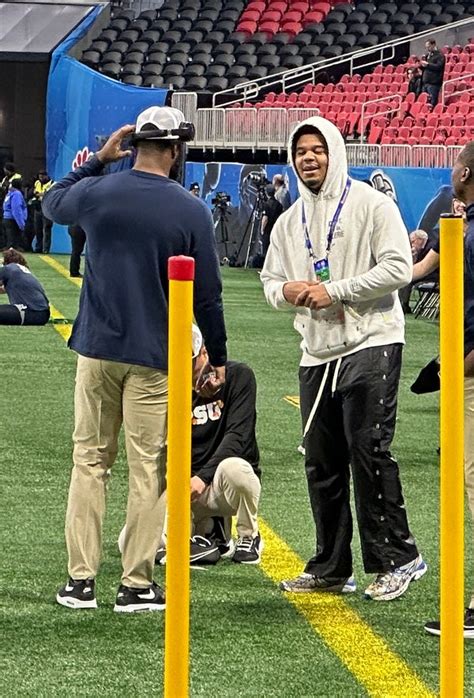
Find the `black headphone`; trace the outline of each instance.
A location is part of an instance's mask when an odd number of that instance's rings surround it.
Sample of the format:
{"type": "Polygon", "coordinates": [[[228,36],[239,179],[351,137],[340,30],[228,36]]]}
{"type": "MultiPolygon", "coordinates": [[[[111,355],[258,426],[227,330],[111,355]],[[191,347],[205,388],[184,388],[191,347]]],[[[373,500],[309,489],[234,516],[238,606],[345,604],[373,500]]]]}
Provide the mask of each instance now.
{"type": "Polygon", "coordinates": [[[188,142],[194,140],[195,136],[195,128],[193,123],[187,122],[181,122],[177,129],[161,129],[154,127],[136,132],[131,135],[132,144],[135,144],[145,140],[154,140],[169,139],[172,144],[173,140],[169,138],[173,136],[177,138],[173,139],[182,142],[188,142]]]}

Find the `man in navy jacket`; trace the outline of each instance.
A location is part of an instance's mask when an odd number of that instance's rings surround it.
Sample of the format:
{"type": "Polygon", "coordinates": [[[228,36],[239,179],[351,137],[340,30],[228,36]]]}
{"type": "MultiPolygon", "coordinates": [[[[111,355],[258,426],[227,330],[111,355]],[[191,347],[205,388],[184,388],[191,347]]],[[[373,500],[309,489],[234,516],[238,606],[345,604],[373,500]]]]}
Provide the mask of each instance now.
{"type": "Polygon", "coordinates": [[[122,557],[123,573],[114,610],[121,612],[164,609],[164,592],[151,579],[157,546],[157,511],[166,437],[168,342],[168,291],[167,268],[169,256],[188,255],[195,258],[194,311],[208,346],[209,360],[202,376],[213,375],[201,388],[204,395],[218,389],[225,382],[226,338],[221,297],[221,283],[211,215],[204,203],[183,189],[172,177],[183,161],[183,141],[188,140],[189,130],[182,113],[170,107],[151,107],[139,115],[135,126],[125,126],[114,133],[94,158],[55,184],[43,199],[43,215],[63,225],[80,225],[86,233],[88,251],[78,313],[69,344],[78,354],[75,399],[74,461],[66,518],[66,537],[69,559],[69,581],[57,594],[57,602],[71,608],[96,608],[94,581],[99,567],[107,474],[117,454],[118,433],[123,422],[129,469],[129,495],[127,511],[127,533],[122,557]],[[121,146],[123,140],[133,132],[137,155],[133,169],[101,176],[104,166],[131,154],[121,146]]]}

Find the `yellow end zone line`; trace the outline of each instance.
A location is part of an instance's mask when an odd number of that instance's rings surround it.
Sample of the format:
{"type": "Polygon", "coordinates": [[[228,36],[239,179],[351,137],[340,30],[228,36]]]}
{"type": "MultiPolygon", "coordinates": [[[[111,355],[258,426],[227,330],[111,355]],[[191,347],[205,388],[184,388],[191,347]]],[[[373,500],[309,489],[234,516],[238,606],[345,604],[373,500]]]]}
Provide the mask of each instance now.
{"type": "MultiPolygon", "coordinates": [[[[286,600],[292,604],[331,650],[365,688],[372,698],[393,698],[405,696],[412,698],[435,698],[435,695],[416,674],[358,614],[346,604],[341,596],[321,593],[297,594],[288,594],[283,592],[286,600]]],[[[297,576],[304,568],[304,563],[289,547],[263,520],[259,517],[259,530],[265,542],[265,549],[260,566],[261,571],[277,585],[282,579],[297,576]]],[[[72,329],[71,324],[53,324],[55,330],[67,341],[72,329]]],[[[67,270],[51,258],[44,257],[45,261],[64,275],[67,270]]],[[[64,319],[63,315],[52,305],[50,305],[52,319],[64,319]]],[[[299,406],[299,398],[286,398],[294,406],[299,406]]]]}
{"type": "MultiPolygon", "coordinates": [[[[392,698],[406,696],[412,698],[434,698],[436,694],[432,692],[416,674],[356,612],[347,605],[342,596],[328,593],[289,593],[282,592],[287,600],[295,607],[331,650],[374,698],[392,698]]],[[[259,529],[265,544],[265,549],[260,566],[263,572],[275,583],[299,575],[304,568],[304,563],[289,547],[263,520],[259,518],[259,529]]]]}
{"type": "MultiPolygon", "coordinates": [[[[72,325],[68,323],[53,323],[54,328],[61,336],[66,342],[68,341],[72,331],[72,325]]],[[[51,318],[54,320],[65,320],[65,318],[50,302],[50,308],[51,318]]]]}
{"type": "Polygon", "coordinates": [[[81,288],[82,284],[82,278],[76,277],[71,277],[68,269],[58,262],[53,258],[48,255],[41,255],[40,259],[46,263],[55,270],[70,281],[72,283],[81,288]]]}

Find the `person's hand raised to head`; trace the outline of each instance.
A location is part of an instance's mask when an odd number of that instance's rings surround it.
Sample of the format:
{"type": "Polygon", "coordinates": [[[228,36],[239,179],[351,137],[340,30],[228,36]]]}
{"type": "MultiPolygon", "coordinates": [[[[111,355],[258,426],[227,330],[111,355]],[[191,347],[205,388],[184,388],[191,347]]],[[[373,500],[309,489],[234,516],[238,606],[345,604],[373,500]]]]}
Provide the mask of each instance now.
{"type": "Polygon", "coordinates": [[[105,165],[106,164],[111,163],[132,155],[132,151],[129,149],[122,149],[122,143],[125,138],[135,131],[135,126],[128,124],[120,128],[113,132],[101,149],[96,154],[97,158],[105,165]]]}

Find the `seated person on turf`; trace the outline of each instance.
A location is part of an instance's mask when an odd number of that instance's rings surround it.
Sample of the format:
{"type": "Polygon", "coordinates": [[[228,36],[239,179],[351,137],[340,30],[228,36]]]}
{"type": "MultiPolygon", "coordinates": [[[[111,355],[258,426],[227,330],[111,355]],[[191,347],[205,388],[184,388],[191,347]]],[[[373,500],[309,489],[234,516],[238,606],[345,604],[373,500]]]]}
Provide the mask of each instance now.
{"type": "Polygon", "coordinates": [[[48,322],[50,315],[49,303],[42,285],[31,272],[23,255],[11,247],[3,253],[3,265],[0,269],[0,292],[8,295],[9,303],[0,305],[0,325],[44,325],[48,322]]]}
{"type": "MultiPolygon", "coordinates": [[[[257,513],[261,487],[260,482],[259,453],[255,435],[256,415],[256,383],[253,371],[246,364],[230,361],[226,365],[226,382],[212,398],[205,398],[193,391],[192,416],[192,476],[190,481],[194,535],[191,541],[191,562],[207,563],[218,561],[220,553],[238,563],[259,564],[263,544],[258,530],[257,513]],[[230,518],[235,515],[238,539],[234,546],[230,531],[230,518]],[[212,542],[205,540],[204,536],[211,538],[212,542]]],[[[193,325],[193,380],[195,384],[208,358],[199,329],[193,325]]],[[[166,497],[165,491],[160,500],[160,534],[165,540],[166,497]]],[[[157,562],[164,562],[164,547],[157,552],[157,562]]],[[[119,548],[126,534],[123,529],[119,541],[119,548]]]]}

